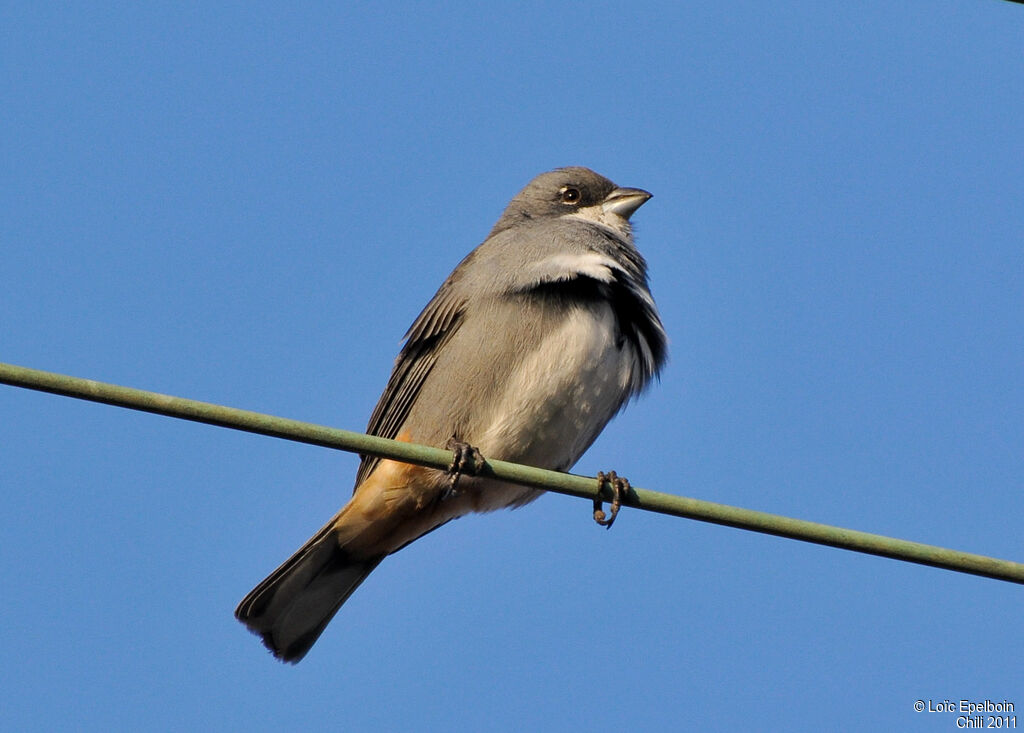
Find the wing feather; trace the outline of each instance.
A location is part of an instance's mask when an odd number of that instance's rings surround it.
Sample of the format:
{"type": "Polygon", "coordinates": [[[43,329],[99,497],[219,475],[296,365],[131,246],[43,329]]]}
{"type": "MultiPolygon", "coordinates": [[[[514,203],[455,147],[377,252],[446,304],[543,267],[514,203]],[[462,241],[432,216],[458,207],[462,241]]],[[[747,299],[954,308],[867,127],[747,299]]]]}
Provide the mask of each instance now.
{"type": "MultiPolygon", "coordinates": [[[[423,310],[406,333],[404,346],[396,359],[389,381],[370,418],[367,428],[369,434],[392,439],[397,437],[423,384],[436,362],[438,353],[459,327],[465,308],[465,300],[457,294],[451,277],[423,310]]],[[[361,456],[361,462],[356,475],[356,488],[372,471],[380,460],[372,456],[361,456]]]]}

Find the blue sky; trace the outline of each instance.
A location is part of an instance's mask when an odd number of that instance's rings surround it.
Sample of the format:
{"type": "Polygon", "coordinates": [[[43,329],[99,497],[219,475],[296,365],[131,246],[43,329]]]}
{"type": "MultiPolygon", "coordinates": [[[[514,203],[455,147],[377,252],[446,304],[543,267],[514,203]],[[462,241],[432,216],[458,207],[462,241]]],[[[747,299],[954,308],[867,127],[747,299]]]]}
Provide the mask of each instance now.
{"type": "MultiPolygon", "coordinates": [[[[659,385],[614,421],[576,467],[581,474],[614,468],[640,486],[1013,559],[1024,560],[1024,134],[1024,8],[1003,1],[938,0],[927,3],[642,3],[378,6],[94,3],[69,9],[7,3],[1,12],[0,360],[360,431],[381,391],[404,330],[456,262],[483,238],[510,197],[536,173],[563,165],[588,165],[619,183],[655,193],[634,219],[671,344],[671,361],[659,385]]],[[[1010,699],[1024,713],[1020,586],[625,509],[610,533],[592,524],[589,503],[552,494],[521,510],[459,520],[386,561],[348,603],[298,667],[279,665],[231,616],[237,601],[344,503],[358,461],[347,454],[0,386],[0,580],[2,584],[0,708],[10,729],[489,730],[955,730],[954,714],[913,712],[915,700],[1010,699]]]]}

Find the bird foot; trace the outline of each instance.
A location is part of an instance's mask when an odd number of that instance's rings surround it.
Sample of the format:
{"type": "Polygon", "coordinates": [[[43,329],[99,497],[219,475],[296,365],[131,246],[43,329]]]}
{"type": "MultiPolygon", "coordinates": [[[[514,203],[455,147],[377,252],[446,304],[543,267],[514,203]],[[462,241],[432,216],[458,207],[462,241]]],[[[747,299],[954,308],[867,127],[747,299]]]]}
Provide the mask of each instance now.
{"type": "Polygon", "coordinates": [[[445,499],[457,493],[459,479],[464,474],[477,475],[485,461],[479,449],[457,438],[453,435],[445,445],[446,449],[453,451],[453,460],[448,470],[449,478],[449,485],[445,492],[445,499]]]}
{"type": "Polygon", "coordinates": [[[631,489],[630,482],[626,479],[619,476],[613,470],[607,474],[599,471],[597,475],[598,495],[594,500],[594,520],[600,525],[610,529],[616,518],[620,508],[623,495],[628,495],[631,489]],[[603,511],[601,494],[606,481],[612,485],[613,496],[610,508],[610,516],[606,518],[605,512],[603,511]]]}

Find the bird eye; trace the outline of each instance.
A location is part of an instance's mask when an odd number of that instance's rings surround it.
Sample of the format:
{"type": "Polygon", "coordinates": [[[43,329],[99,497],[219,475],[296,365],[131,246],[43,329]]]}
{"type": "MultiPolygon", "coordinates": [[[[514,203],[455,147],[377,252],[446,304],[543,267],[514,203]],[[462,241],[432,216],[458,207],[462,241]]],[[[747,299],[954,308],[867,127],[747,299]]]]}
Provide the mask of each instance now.
{"type": "Polygon", "coordinates": [[[563,204],[577,204],[581,199],[581,193],[579,189],[574,187],[567,186],[560,189],[560,199],[563,204]]]}

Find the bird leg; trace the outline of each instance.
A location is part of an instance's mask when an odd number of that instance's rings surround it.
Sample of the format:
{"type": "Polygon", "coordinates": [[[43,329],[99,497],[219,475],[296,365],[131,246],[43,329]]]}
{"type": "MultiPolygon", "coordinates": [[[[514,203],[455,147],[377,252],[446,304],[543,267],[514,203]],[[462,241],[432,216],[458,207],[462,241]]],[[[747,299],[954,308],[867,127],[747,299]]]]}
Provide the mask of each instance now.
{"type": "Polygon", "coordinates": [[[629,481],[618,476],[612,471],[607,474],[601,472],[597,473],[598,495],[594,500],[594,520],[600,525],[610,529],[615,520],[620,508],[623,495],[628,495],[631,489],[629,481]],[[602,507],[601,492],[606,481],[612,485],[613,497],[610,507],[611,515],[607,519],[602,507]]]}
{"type": "Polygon", "coordinates": [[[458,482],[462,474],[476,475],[484,463],[484,459],[479,449],[458,439],[454,434],[445,445],[445,449],[453,451],[453,460],[448,470],[449,478],[449,485],[443,498],[447,498],[457,493],[458,482]]]}

